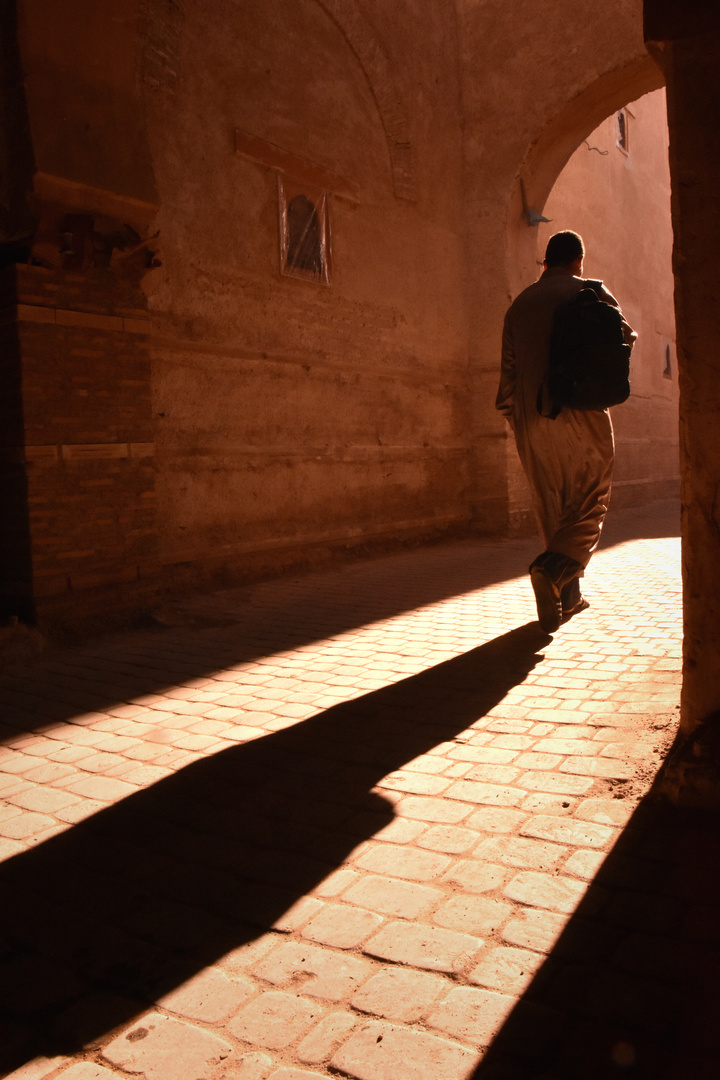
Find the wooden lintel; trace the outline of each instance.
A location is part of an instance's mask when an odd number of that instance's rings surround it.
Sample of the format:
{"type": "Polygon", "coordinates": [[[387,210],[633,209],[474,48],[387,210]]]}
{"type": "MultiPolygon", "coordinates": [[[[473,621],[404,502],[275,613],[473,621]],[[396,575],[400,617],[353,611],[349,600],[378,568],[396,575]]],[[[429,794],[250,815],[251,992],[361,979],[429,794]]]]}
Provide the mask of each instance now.
{"type": "Polygon", "coordinates": [[[84,184],[62,177],[38,171],[34,177],[33,193],[36,199],[93,214],[102,214],[130,224],[142,232],[152,222],[159,209],[159,204],[84,184]]]}
{"type": "Polygon", "coordinates": [[[332,171],[326,167],[307,160],[257,136],[235,129],[234,134],[234,144],[236,153],[266,167],[279,170],[300,180],[354,202],[359,202],[359,190],[356,184],[332,171]]]}

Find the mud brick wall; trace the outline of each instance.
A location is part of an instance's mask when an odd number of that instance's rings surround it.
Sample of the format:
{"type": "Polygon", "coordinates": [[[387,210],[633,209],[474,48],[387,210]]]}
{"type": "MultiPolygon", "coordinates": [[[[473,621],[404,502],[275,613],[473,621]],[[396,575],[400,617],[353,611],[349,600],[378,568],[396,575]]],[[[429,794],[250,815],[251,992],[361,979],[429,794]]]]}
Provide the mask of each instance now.
{"type": "Polygon", "coordinates": [[[24,436],[22,407],[20,354],[13,291],[6,288],[7,280],[2,281],[0,296],[0,622],[5,622],[12,616],[20,617],[23,621],[31,621],[33,616],[32,583],[27,509],[27,486],[23,447],[24,436]]]}
{"type": "MultiPolygon", "coordinates": [[[[141,294],[107,270],[73,274],[16,265],[5,272],[2,296],[9,341],[5,379],[21,383],[14,404],[13,446],[5,450],[8,468],[13,457],[24,462],[26,536],[25,573],[30,569],[32,595],[39,620],[70,621],[110,609],[117,613],[136,611],[151,602],[157,583],[157,539],[154,496],[155,480],[147,322],[141,294]]],[[[24,567],[16,542],[14,555],[19,572],[24,567]]],[[[21,524],[22,512],[16,495],[15,516],[21,524]]]]}

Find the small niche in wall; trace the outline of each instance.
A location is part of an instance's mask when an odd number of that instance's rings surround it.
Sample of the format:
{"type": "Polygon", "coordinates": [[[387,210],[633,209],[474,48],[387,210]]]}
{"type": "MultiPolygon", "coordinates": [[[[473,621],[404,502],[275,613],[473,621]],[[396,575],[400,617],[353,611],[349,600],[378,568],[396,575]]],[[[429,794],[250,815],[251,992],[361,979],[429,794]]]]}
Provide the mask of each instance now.
{"type": "Polygon", "coordinates": [[[311,186],[280,173],[278,179],[280,238],[280,269],[282,274],[329,285],[331,264],[328,192],[311,186]]]}
{"type": "Polygon", "coordinates": [[[670,380],[673,378],[673,348],[671,343],[668,339],[664,339],[664,345],[663,356],[664,362],[663,373],[663,377],[670,380]]]}

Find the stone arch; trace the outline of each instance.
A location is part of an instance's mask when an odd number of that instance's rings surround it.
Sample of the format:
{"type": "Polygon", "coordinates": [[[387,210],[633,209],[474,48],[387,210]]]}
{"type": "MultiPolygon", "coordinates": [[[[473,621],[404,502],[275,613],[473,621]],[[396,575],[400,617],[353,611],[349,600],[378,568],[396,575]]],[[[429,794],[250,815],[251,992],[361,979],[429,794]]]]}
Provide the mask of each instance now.
{"type": "Polygon", "coordinates": [[[392,76],[388,59],[374,31],[363,16],[354,0],[316,0],[338,26],[359,63],[367,81],[379,112],[389,151],[394,194],[399,198],[414,201],[416,197],[416,187],[412,147],[407,113],[392,76]]]}
{"type": "Polygon", "coordinates": [[[565,106],[546,126],[529,148],[519,169],[508,206],[507,253],[508,284],[511,294],[515,295],[536,276],[536,230],[526,222],[524,205],[541,212],[557,178],[571,156],[584,139],[609,115],[629,102],[665,85],[663,74],[649,54],[643,54],[624,66],[605,73],[568,102],[565,106]]]}

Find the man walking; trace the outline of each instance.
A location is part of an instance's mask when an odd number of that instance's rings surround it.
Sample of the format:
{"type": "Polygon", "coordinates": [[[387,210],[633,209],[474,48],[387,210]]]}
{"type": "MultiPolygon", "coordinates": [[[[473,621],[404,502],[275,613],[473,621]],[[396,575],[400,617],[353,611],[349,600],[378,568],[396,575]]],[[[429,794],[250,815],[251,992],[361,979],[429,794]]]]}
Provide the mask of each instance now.
{"type": "MultiPolygon", "coordinates": [[[[565,408],[553,419],[539,414],[537,400],[547,370],[554,313],[586,287],[582,275],[584,252],[582,237],[568,230],[551,236],[547,246],[542,276],[516,298],[507,313],[503,333],[501,375],[496,407],[504,414],[514,432],[518,452],[531,489],[534,507],[546,549],[531,565],[530,572],[541,627],[548,632],[555,632],[562,621],[590,606],[581,594],[579,581],[597,545],[610,496],[614,454],[613,428],[608,410],[578,410],[565,408]]],[[[615,297],[601,286],[598,299],[618,307],[615,297]]],[[[623,333],[627,344],[632,344],[637,336],[623,319],[623,333]]]]}

